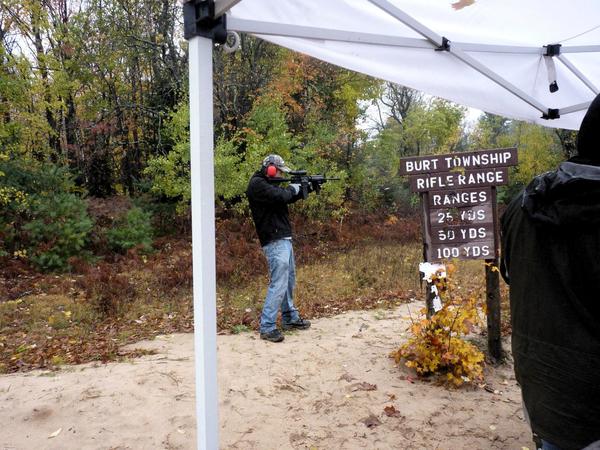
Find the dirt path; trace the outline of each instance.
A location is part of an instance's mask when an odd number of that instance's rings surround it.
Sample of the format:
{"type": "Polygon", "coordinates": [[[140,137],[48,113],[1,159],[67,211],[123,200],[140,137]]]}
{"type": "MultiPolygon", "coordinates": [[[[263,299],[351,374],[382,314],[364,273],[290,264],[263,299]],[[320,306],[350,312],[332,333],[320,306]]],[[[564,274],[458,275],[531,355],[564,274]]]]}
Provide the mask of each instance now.
{"type": "MultiPolygon", "coordinates": [[[[530,447],[530,433],[522,418],[519,389],[515,382],[510,365],[486,370],[486,380],[492,392],[481,388],[450,390],[428,383],[413,380],[408,369],[396,366],[387,355],[403,341],[408,319],[408,308],[415,313],[419,306],[413,303],[391,311],[349,312],[333,318],[315,320],[310,330],[287,335],[284,344],[273,344],[262,341],[253,333],[218,336],[221,448],[231,449],[518,449],[530,447]]],[[[34,372],[0,377],[0,449],[194,449],[195,445],[193,355],[193,336],[181,334],[160,337],[153,341],[135,344],[137,348],[154,349],[159,353],[130,362],[69,367],[56,373],[34,372]]]]}

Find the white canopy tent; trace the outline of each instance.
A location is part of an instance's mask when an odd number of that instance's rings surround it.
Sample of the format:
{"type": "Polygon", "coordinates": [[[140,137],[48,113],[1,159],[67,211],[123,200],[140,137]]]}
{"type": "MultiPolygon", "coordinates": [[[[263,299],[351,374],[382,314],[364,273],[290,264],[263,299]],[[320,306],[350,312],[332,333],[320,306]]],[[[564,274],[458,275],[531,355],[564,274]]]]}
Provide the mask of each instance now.
{"type": "Polygon", "coordinates": [[[600,91],[600,3],[596,0],[572,0],[568,3],[555,0],[455,0],[354,0],[187,0],[186,37],[190,39],[190,96],[194,293],[198,438],[198,449],[218,449],[218,409],[216,351],[216,310],[212,90],[212,62],[213,38],[222,38],[225,30],[251,33],[261,38],[334,64],[422,91],[464,105],[511,118],[533,122],[550,127],[577,129],[590,102],[600,91]]]}
{"type": "Polygon", "coordinates": [[[452,5],[452,0],[286,0],[242,0],[227,13],[227,29],[251,33],[275,43],[349,69],[394,82],[461,104],[504,116],[554,127],[577,129],[590,100],[599,92],[600,84],[600,4],[593,0],[576,0],[569,3],[543,0],[479,0],[457,10],[452,5]],[[543,119],[543,115],[553,115],[548,110],[558,110],[559,118],[553,120],[543,119]],[[550,82],[556,80],[559,89],[552,94],[549,89],[550,82]],[[543,56],[549,51],[559,52],[554,56],[543,56]],[[450,44],[444,47],[445,38],[450,44]]]}

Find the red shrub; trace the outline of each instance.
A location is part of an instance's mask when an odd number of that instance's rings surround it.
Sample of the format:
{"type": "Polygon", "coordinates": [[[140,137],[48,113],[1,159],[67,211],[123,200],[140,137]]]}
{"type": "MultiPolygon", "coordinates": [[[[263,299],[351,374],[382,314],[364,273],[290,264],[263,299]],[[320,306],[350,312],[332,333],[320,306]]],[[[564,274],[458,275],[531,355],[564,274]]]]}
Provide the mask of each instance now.
{"type": "Polygon", "coordinates": [[[89,271],[89,273],[78,281],[78,285],[82,288],[85,293],[87,299],[94,307],[99,312],[105,315],[113,315],[120,312],[135,296],[136,292],[135,287],[131,281],[124,275],[118,273],[118,267],[113,265],[103,263],[89,271]]]}

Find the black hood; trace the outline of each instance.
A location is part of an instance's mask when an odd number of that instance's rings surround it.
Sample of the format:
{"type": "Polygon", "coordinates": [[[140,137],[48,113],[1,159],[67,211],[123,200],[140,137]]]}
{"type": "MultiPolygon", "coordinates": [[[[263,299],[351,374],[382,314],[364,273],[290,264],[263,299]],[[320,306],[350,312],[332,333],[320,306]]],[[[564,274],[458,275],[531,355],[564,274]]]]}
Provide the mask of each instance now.
{"type": "Polygon", "coordinates": [[[557,171],[543,174],[537,177],[528,185],[523,194],[522,207],[535,222],[558,226],[581,227],[600,224],[600,94],[592,102],[581,124],[577,141],[577,155],[568,161],[561,164],[557,171]]]}
{"type": "Polygon", "coordinates": [[[575,162],[576,158],[562,163],[556,171],[543,174],[533,179],[524,191],[522,201],[522,207],[535,222],[557,226],[576,227],[583,227],[600,224],[600,167],[575,162]]]}

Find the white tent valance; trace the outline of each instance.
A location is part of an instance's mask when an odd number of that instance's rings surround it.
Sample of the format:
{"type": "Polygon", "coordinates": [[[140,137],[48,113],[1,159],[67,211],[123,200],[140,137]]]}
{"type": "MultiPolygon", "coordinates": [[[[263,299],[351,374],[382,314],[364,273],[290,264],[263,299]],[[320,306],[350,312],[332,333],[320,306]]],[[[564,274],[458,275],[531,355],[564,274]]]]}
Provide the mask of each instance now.
{"type": "Polygon", "coordinates": [[[457,103],[500,115],[551,127],[577,129],[589,103],[599,91],[600,85],[600,2],[589,0],[574,0],[567,3],[555,1],[533,0],[522,2],[515,0],[465,0],[461,2],[426,0],[244,0],[231,2],[235,4],[227,14],[227,29],[250,33],[266,40],[340,66],[422,91],[457,103]],[[559,89],[552,93],[549,88],[554,80],[559,89]],[[554,50],[559,52],[553,56],[543,56],[554,50]],[[560,118],[546,119],[541,116],[556,116],[560,118]]]}

